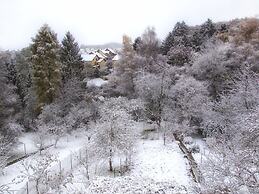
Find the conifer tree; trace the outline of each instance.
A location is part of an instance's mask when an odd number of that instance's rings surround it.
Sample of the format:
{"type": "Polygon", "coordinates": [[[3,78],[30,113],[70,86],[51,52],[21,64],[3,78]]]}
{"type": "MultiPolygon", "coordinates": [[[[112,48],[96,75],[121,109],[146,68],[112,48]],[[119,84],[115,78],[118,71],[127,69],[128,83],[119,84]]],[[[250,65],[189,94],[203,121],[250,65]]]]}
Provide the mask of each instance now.
{"type": "Polygon", "coordinates": [[[142,42],[142,41],[141,37],[137,37],[134,41],[133,45],[133,49],[138,53],[140,49],[142,42]]]}
{"type": "Polygon", "coordinates": [[[52,102],[58,94],[61,82],[61,65],[59,53],[60,51],[60,47],[58,42],[56,33],[50,29],[50,27],[46,24],[41,27],[36,36],[33,40],[33,44],[31,45],[32,59],[32,78],[33,86],[35,91],[37,102],[36,109],[38,113],[40,113],[44,105],[52,102]]]}
{"type": "MultiPolygon", "coordinates": [[[[200,26],[196,28],[193,32],[192,36],[191,37],[191,45],[193,49],[197,52],[198,52],[204,47],[204,43],[206,43],[216,32],[217,31],[215,26],[212,21],[213,20],[208,19],[207,21],[200,26]]],[[[222,29],[222,32],[226,30],[224,26],[222,29]]]]}
{"type": "Polygon", "coordinates": [[[188,36],[190,31],[189,26],[186,25],[184,21],[182,22],[177,22],[172,32],[169,32],[169,33],[166,38],[162,43],[161,50],[163,55],[167,55],[168,51],[173,47],[177,46],[178,45],[183,45],[186,47],[190,46],[190,41],[188,36]]]}
{"type": "Polygon", "coordinates": [[[172,32],[169,32],[169,33],[165,39],[162,43],[161,47],[161,51],[163,55],[167,55],[168,52],[173,45],[173,42],[174,40],[172,32]]]}
{"type": "Polygon", "coordinates": [[[216,32],[216,28],[211,19],[209,19],[203,24],[202,24],[200,29],[200,33],[203,38],[204,39],[208,39],[213,36],[216,32]]]}
{"type": "Polygon", "coordinates": [[[25,97],[27,96],[29,92],[29,88],[30,88],[32,83],[31,78],[31,64],[30,60],[31,56],[31,51],[29,47],[25,47],[27,48],[23,48],[21,51],[17,51],[15,55],[16,62],[15,67],[16,73],[17,71],[16,80],[17,92],[20,98],[21,98],[22,106],[23,107],[25,107],[28,99],[25,97]]]}
{"type": "Polygon", "coordinates": [[[9,79],[13,76],[10,77],[10,73],[8,64],[9,62],[8,53],[4,52],[0,52],[0,135],[8,136],[12,134],[14,138],[15,136],[15,130],[11,129],[10,128],[8,124],[17,120],[20,119],[20,115],[18,114],[20,111],[20,100],[17,94],[16,93],[17,89],[12,79],[9,79]]]}
{"type": "Polygon", "coordinates": [[[74,38],[70,32],[67,32],[62,42],[61,52],[62,72],[62,78],[64,82],[73,77],[80,77],[83,70],[83,63],[82,58],[80,54],[80,49],[77,42],[76,42],[74,38]]]}

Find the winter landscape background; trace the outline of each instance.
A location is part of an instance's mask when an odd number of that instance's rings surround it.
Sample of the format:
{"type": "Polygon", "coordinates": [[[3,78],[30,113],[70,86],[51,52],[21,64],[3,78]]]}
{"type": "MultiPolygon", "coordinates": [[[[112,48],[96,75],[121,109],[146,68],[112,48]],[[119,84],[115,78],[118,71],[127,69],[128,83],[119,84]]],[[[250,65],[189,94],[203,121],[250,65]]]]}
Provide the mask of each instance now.
{"type": "MultiPolygon", "coordinates": [[[[138,36],[130,37],[125,30],[120,42],[116,43],[117,39],[110,39],[111,43],[93,44],[78,41],[69,28],[62,39],[47,22],[42,23],[26,47],[14,49],[3,46],[0,52],[0,193],[9,194],[54,194],[58,193],[71,194],[223,194],[259,194],[259,19],[255,14],[244,17],[238,16],[223,21],[208,19],[210,15],[204,16],[203,23],[189,24],[182,19],[170,26],[164,38],[157,34],[155,27],[148,27],[138,36]]],[[[105,36],[105,30],[101,32],[96,29],[96,36],[105,36]]],[[[115,22],[117,18],[105,18],[111,22],[115,22]]],[[[113,24],[111,30],[121,27],[113,24]]],[[[141,24],[136,21],[136,27],[141,24]]]]}

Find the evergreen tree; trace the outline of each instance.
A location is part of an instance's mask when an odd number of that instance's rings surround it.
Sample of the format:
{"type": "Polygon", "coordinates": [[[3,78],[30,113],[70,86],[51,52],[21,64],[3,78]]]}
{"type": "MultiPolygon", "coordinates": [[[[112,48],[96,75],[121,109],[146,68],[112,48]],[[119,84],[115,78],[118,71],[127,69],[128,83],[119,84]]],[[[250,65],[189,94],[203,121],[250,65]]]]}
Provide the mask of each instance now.
{"type": "MultiPolygon", "coordinates": [[[[213,20],[208,19],[206,22],[199,27],[195,29],[194,30],[191,37],[191,45],[193,49],[197,52],[199,52],[206,41],[207,42],[216,32],[217,31],[215,26],[212,21],[213,20]]],[[[222,30],[225,30],[225,26],[221,26],[223,27],[222,30]]]]}
{"type": "Polygon", "coordinates": [[[27,47],[17,52],[16,53],[15,59],[16,57],[15,67],[17,74],[16,80],[17,84],[17,92],[21,99],[22,105],[24,107],[25,107],[26,101],[26,97],[28,94],[29,88],[30,88],[32,83],[31,78],[31,72],[30,68],[31,68],[30,60],[31,56],[31,52],[29,47],[27,47]]]}
{"type": "Polygon", "coordinates": [[[222,33],[228,32],[228,26],[224,23],[220,25],[219,32],[222,33]]]}
{"type": "Polygon", "coordinates": [[[0,53],[0,135],[13,135],[14,138],[17,135],[15,131],[16,130],[11,129],[9,125],[7,124],[14,123],[20,118],[18,113],[20,112],[20,100],[18,96],[16,94],[17,89],[10,78],[10,74],[7,63],[6,58],[6,53],[0,53]]]}
{"type": "Polygon", "coordinates": [[[162,43],[161,47],[161,51],[163,55],[167,55],[168,52],[173,45],[174,40],[173,35],[172,31],[171,33],[170,31],[169,33],[165,39],[162,43]]]}
{"type": "Polygon", "coordinates": [[[1,53],[1,58],[2,62],[6,67],[7,73],[7,77],[8,81],[14,85],[18,84],[17,83],[16,76],[17,78],[17,73],[15,67],[15,61],[14,52],[12,51],[5,51],[1,53]]]}
{"type": "Polygon", "coordinates": [[[213,36],[216,31],[216,28],[211,19],[208,19],[203,25],[202,23],[200,30],[200,34],[202,35],[203,39],[208,39],[213,36]]]}
{"type": "Polygon", "coordinates": [[[36,36],[33,40],[33,44],[31,45],[32,59],[32,78],[33,86],[35,91],[37,102],[37,106],[36,108],[38,113],[40,113],[44,105],[53,102],[59,91],[61,80],[61,65],[59,53],[60,51],[59,42],[58,44],[57,36],[50,28],[47,24],[46,24],[41,27],[36,36]]]}
{"type": "Polygon", "coordinates": [[[186,47],[190,46],[189,33],[189,27],[185,24],[184,20],[183,22],[177,22],[172,32],[169,32],[169,33],[166,38],[163,42],[161,48],[162,53],[163,55],[167,55],[168,51],[173,47],[177,46],[178,45],[183,45],[186,47]]]}
{"type": "Polygon", "coordinates": [[[141,37],[137,37],[134,41],[133,45],[133,49],[137,52],[139,52],[142,42],[142,41],[141,37]]]}
{"type": "Polygon", "coordinates": [[[173,33],[174,36],[183,36],[188,34],[189,28],[184,21],[180,22],[177,22],[174,28],[173,33]]]}
{"type": "Polygon", "coordinates": [[[201,50],[200,46],[202,45],[203,41],[203,39],[200,33],[200,30],[198,29],[194,31],[191,38],[191,45],[193,49],[197,52],[201,50]]]}
{"type": "Polygon", "coordinates": [[[82,73],[83,69],[83,63],[82,58],[79,52],[80,52],[80,49],[77,42],[75,42],[75,40],[71,33],[69,32],[67,32],[62,42],[61,52],[62,72],[62,78],[64,82],[73,77],[79,76],[80,77],[82,73]]]}
{"type": "Polygon", "coordinates": [[[6,91],[5,93],[6,89],[7,77],[6,79],[7,72],[6,68],[3,63],[0,55],[0,131],[2,134],[2,128],[6,119],[8,116],[6,110],[6,91]]]}

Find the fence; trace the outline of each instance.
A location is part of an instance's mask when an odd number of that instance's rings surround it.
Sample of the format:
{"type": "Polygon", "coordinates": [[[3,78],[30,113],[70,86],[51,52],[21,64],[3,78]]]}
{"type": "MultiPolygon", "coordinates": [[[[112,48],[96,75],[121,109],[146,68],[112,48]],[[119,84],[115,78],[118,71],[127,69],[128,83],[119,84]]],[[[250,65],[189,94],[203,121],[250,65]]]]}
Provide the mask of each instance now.
{"type": "MultiPolygon", "coordinates": [[[[67,175],[80,165],[84,166],[84,170],[87,170],[86,178],[89,179],[89,174],[94,175],[98,174],[104,170],[100,168],[98,168],[104,165],[98,166],[98,163],[89,162],[87,158],[91,158],[92,156],[88,151],[86,147],[84,147],[72,152],[71,152],[65,156],[56,160],[48,169],[49,173],[48,172],[48,176],[56,177],[56,181],[60,183],[55,185],[59,185],[63,183],[62,182],[67,175]],[[90,163],[89,166],[89,170],[88,167],[88,163],[90,163]],[[59,181],[57,180],[60,179],[59,181]]],[[[35,180],[29,180],[22,182],[23,186],[16,190],[11,190],[9,189],[2,193],[11,194],[37,194],[36,184],[35,180]]],[[[129,168],[123,164],[121,160],[119,160],[118,164],[114,164],[114,170],[112,176],[120,176],[126,171],[128,170],[124,167],[129,168]]],[[[130,163],[130,157],[129,159],[129,165],[130,163]]]]}
{"type": "MultiPolygon", "coordinates": [[[[87,157],[87,155],[86,148],[82,148],[78,150],[73,152],[71,152],[66,156],[55,161],[48,169],[49,171],[48,176],[56,177],[58,179],[59,177],[61,181],[62,177],[66,177],[66,175],[70,173],[83,162],[86,161],[87,157]]],[[[37,194],[36,183],[34,180],[28,180],[21,189],[17,190],[8,190],[7,194],[37,194]]]]}

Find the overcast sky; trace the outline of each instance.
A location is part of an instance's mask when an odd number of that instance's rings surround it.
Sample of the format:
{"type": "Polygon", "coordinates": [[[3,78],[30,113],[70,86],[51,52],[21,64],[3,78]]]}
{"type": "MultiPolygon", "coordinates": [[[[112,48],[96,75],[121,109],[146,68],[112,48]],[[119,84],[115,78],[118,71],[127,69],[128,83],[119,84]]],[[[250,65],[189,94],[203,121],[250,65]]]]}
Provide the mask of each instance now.
{"type": "Polygon", "coordinates": [[[70,30],[80,44],[100,44],[110,42],[121,42],[121,38],[124,33],[134,38],[142,33],[147,26],[155,26],[159,38],[164,38],[167,33],[171,30],[176,22],[184,20],[187,24],[194,25],[203,23],[208,17],[215,21],[223,21],[236,18],[258,16],[259,12],[259,0],[0,0],[0,48],[7,49],[18,49],[27,46],[31,43],[31,37],[33,37],[42,24],[48,23],[54,31],[58,33],[59,41],[68,29],[70,30]]]}

